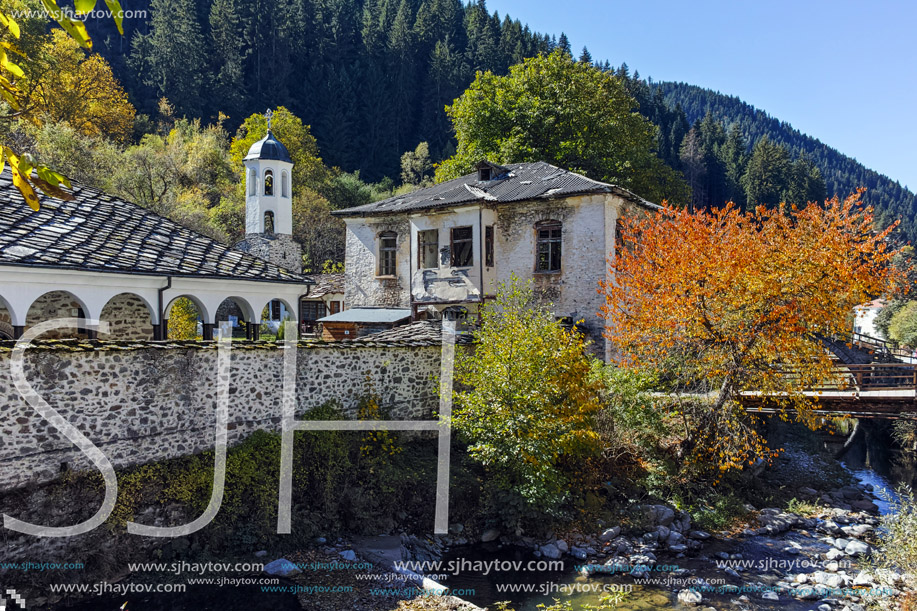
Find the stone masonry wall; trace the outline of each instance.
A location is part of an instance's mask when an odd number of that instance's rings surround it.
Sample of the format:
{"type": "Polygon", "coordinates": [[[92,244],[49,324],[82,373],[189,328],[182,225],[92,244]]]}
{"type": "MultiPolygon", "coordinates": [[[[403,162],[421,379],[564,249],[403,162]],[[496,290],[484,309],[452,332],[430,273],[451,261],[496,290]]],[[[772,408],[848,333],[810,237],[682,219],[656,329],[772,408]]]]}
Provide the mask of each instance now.
{"type": "MultiPolygon", "coordinates": [[[[26,377],[41,397],[100,448],[117,468],[196,453],[213,447],[217,386],[217,350],[212,345],[171,343],[162,345],[128,348],[128,344],[104,344],[50,342],[38,344],[26,353],[26,377]]],[[[339,401],[347,416],[354,417],[359,399],[372,387],[393,419],[430,418],[437,401],[435,377],[440,367],[440,349],[438,345],[402,346],[366,346],[342,344],[301,344],[297,353],[297,417],[331,399],[339,401]]],[[[0,490],[53,480],[64,469],[94,469],[88,459],[26,403],[14,387],[10,372],[9,342],[0,351],[0,490]]],[[[251,343],[233,348],[231,363],[229,438],[232,445],[258,429],[280,430],[283,349],[251,343]]]]}
{"type": "Polygon", "coordinates": [[[100,314],[100,319],[109,323],[111,337],[126,340],[153,340],[153,326],[150,312],[146,305],[138,296],[131,294],[122,294],[113,298],[105,305],[100,314]]]}

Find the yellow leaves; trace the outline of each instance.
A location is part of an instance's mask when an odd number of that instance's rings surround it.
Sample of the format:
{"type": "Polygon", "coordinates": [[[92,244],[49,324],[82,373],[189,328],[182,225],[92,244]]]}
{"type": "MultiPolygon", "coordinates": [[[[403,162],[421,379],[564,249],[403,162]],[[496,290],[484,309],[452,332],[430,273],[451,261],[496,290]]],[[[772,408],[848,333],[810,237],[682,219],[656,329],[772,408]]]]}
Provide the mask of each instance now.
{"type": "Polygon", "coordinates": [[[13,150],[8,147],[0,146],[0,173],[5,168],[5,161],[9,161],[14,185],[31,208],[37,212],[40,206],[35,187],[47,194],[65,200],[70,200],[74,196],[60,189],[61,185],[70,188],[70,183],[64,176],[55,172],[44,166],[33,166],[30,160],[24,156],[17,156],[13,150]]]}
{"type": "Polygon", "coordinates": [[[92,48],[92,42],[84,24],[81,20],[70,17],[60,9],[55,0],[42,0],[42,4],[49,15],[82,47],[88,50],[92,48]]]}
{"type": "Polygon", "coordinates": [[[16,38],[20,38],[21,34],[20,26],[13,17],[3,12],[0,12],[0,25],[6,27],[9,32],[16,38]]]}

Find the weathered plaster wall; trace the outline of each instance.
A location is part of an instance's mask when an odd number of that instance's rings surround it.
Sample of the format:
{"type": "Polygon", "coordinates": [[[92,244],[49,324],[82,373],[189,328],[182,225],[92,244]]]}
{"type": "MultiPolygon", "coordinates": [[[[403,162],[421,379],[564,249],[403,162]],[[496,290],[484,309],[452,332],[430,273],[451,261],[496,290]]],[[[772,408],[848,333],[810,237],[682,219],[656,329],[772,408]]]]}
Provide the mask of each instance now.
{"type": "Polygon", "coordinates": [[[364,219],[347,219],[345,267],[347,271],[345,278],[345,308],[365,306],[410,307],[409,281],[411,268],[410,235],[410,224],[406,216],[382,217],[369,222],[364,219]],[[386,231],[392,231],[397,234],[396,245],[396,264],[397,274],[393,277],[378,277],[378,235],[386,231]]]}
{"type": "Polygon", "coordinates": [[[582,319],[598,349],[604,352],[602,334],[605,322],[598,314],[603,303],[602,297],[597,291],[599,281],[606,278],[609,251],[605,227],[613,227],[622,202],[613,195],[598,194],[573,198],[498,206],[494,208],[497,216],[495,250],[497,283],[509,281],[512,273],[525,280],[532,279],[535,293],[544,303],[552,303],[556,316],[571,316],[575,321],[582,319]],[[536,223],[548,220],[562,221],[562,242],[561,271],[554,273],[535,273],[536,223]]]}
{"type": "MultiPolygon", "coordinates": [[[[92,346],[87,343],[67,346],[51,342],[31,348],[26,355],[26,375],[36,392],[99,447],[117,468],[204,451],[213,445],[217,388],[217,351],[211,345],[169,344],[131,349],[111,345],[92,346]]],[[[439,346],[378,346],[302,344],[298,350],[297,387],[297,415],[332,399],[338,400],[347,414],[353,415],[370,382],[394,420],[429,417],[437,401],[435,379],[440,363],[439,346]]],[[[24,401],[14,386],[10,372],[10,343],[0,353],[0,490],[53,479],[63,468],[93,469],[87,458],[24,401]]],[[[257,429],[280,430],[283,349],[250,345],[232,350],[229,439],[233,444],[257,429]]]]}

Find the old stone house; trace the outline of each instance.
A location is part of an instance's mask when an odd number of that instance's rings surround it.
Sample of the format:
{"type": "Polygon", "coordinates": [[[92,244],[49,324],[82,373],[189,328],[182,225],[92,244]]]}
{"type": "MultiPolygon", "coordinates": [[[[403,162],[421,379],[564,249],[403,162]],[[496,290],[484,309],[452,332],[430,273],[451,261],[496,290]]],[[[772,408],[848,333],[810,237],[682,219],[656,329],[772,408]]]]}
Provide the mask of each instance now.
{"type": "Polygon", "coordinates": [[[348,308],[371,306],[411,308],[415,319],[473,314],[482,302],[495,297],[498,286],[513,275],[532,282],[538,298],[553,305],[556,316],[582,322],[599,352],[610,355],[610,348],[602,337],[605,322],[599,314],[602,302],[597,283],[609,275],[608,258],[614,256],[618,223],[622,216],[660,208],[622,188],[599,182],[543,162],[500,165],[484,161],[474,173],[424,189],[365,205],[334,212],[346,221],[346,262],[345,303],[348,308]]]}

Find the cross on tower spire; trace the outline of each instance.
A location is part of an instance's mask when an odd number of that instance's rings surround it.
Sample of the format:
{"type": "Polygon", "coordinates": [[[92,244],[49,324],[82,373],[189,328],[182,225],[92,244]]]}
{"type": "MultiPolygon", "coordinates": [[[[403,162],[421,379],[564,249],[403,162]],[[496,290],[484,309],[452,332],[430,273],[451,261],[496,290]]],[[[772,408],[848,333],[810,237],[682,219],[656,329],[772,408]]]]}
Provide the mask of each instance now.
{"type": "Polygon", "coordinates": [[[267,128],[269,132],[271,129],[272,123],[272,119],[274,114],[272,110],[268,109],[265,113],[264,115],[267,120],[267,128]]]}

